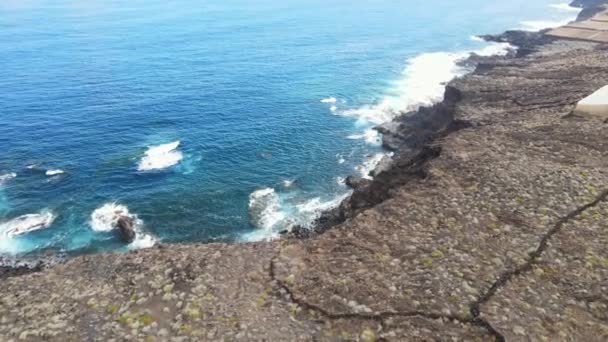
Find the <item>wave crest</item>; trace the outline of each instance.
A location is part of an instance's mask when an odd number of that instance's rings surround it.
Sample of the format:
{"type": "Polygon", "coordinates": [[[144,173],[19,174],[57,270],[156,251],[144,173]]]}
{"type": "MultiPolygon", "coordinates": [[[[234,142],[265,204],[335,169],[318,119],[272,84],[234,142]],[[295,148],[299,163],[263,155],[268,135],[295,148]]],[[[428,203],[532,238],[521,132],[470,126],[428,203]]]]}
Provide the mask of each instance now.
{"type": "Polygon", "coordinates": [[[295,226],[310,227],[314,221],[325,211],[333,208],[339,205],[350,193],[349,192],[329,200],[325,200],[319,196],[308,200],[291,197],[292,198],[283,199],[281,194],[277,193],[273,188],[265,188],[251,192],[248,206],[251,224],[258,229],[250,233],[244,234],[241,238],[246,241],[253,241],[268,240],[277,238],[280,231],[289,230],[295,226]]]}
{"type": "Polygon", "coordinates": [[[170,143],[149,147],[140,161],[138,165],[138,171],[147,171],[164,169],[178,164],[183,158],[182,152],[176,149],[180,146],[180,141],[176,141],[170,143]]]}
{"type": "Polygon", "coordinates": [[[250,194],[248,208],[249,210],[250,220],[253,225],[259,228],[270,230],[280,222],[286,219],[286,215],[281,211],[281,207],[279,203],[279,198],[274,189],[270,188],[265,188],[255,191],[250,194]]]}
{"type": "Polygon", "coordinates": [[[355,109],[343,111],[342,115],[354,117],[364,123],[379,124],[391,121],[397,114],[416,110],[422,106],[428,106],[442,100],[446,83],[469,72],[469,68],[462,66],[459,62],[474,54],[482,56],[505,55],[514,47],[505,43],[489,43],[485,48],[471,52],[442,52],[424,53],[408,60],[402,74],[402,78],[396,81],[386,95],[374,105],[368,105],[355,109]]]}
{"type": "Polygon", "coordinates": [[[370,156],[360,165],[355,168],[360,174],[362,178],[367,179],[373,179],[371,172],[382,162],[384,158],[389,158],[393,156],[392,152],[387,153],[381,152],[374,155],[370,156]]]}
{"type": "Polygon", "coordinates": [[[365,132],[360,134],[353,134],[348,136],[347,138],[350,139],[357,140],[361,139],[365,140],[367,144],[374,145],[380,145],[381,143],[381,137],[380,133],[376,130],[372,128],[365,130],[365,132]]]}
{"type": "Polygon", "coordinates": [[[45,175],[50,177],[53,176],[60,175],[65,173],[66,172],[60,169],[55,169],[53,170],[47,170],[45,173],[45,175]]]}
{"type": "Polygon", "coordinates": [[[90,225],[93,230],[99,232],[104,232],[111,231],[115,228],[118,221],[121,217],[129,217],[137,220],[136,215],[132,215],[129,210],[126,206],[115,203],[106,203],[101,207],[97,208],[91,215],[90,225]]]}
{"type": "Polygon", "coordinates": [[[0,232],[6,237],[11,238],[16,236],[25,234],[30,232],[47,228],[52,224],[55,219],[55,215],[51,212],[46,210],[36,214],[28,214],[17,217],[4,223],[0,224],[0,232]]]}
{"type": "Polygon", "coordinates": [[[17,173],[11,172],[13,173],[9,173],[1,175],[0,176],[0,185],[5,183],[17,177],[17,173]]]}

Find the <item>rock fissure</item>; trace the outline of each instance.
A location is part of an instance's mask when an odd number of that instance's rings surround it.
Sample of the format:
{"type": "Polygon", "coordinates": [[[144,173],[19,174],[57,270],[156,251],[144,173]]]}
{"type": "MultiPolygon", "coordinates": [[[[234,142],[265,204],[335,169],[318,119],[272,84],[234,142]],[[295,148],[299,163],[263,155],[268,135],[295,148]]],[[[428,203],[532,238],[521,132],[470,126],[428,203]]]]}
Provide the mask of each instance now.
{"type": "Polygon", "coordinates": [[[428,312],[420,310],[408,311],[391,311],[371,313],[333,313],[317,305],[306,301],[297,297],[285,282],[281,281],[276,275],[275,268],[276,260],[281,251],[279,251],[276,256],[271,259],[269,267],[269,274],[271,279],[279,289],[283,290],[290,302],[310,312],[311,311],[329,320],[361,320],[376,321],[385,331],[386,325],[386,320],[393,318],[410,318],[419,317],[434,320],[439,320],[457,322],[461,324],[473,325],[486,330],[495,337],[497,341],[504,341],[498,333],[494,330],[490,324],[480,319],[473,319],[465,317],[428,312]]]}
{"type": "Polygon", "coordinates": [[[587,210],[596,206],[600,203],[608,199],[608,188],[602,192],[592,201],[578,208],[559,219],[553,226],[541,239],[536,249],[530,253],[527,262],[513,270],[509,270],[501,274],[485,294],[479,298],[476,302],[472,304],[470,311],[473,321],[477,321],[480,325],[484,325],[490,331],[495,333],[498,341],[505,341],[504,336],[494,329],[489,322],[481,318],[481,306],[492,298],[499,289],[503,287],[513,278],[531,270],[548,246],[550,240],[555,234],[559,232],[566,223],[580,215],[587,210]]]}

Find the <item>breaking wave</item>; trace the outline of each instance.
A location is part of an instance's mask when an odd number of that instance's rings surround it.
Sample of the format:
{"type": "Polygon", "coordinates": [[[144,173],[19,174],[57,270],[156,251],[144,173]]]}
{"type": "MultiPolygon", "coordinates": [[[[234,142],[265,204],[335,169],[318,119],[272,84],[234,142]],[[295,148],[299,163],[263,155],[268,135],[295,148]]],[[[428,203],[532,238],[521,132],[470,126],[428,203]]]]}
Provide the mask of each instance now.
{"type": "Polygon", "coordinates": [[[347,138],[356,140],[360,139],[365,140],[368,144],[375,145],[380,145],[381,143],[381,137],[380,133],[376,130],[372,128],[368,128],[370,129],[365,130],[365,132],[360,134],[353,134],[348,136],[347,138]]]}
{"type": "Polygon", "coordinates": [[[369,179],[374,178],[370,174],[378,165],[384,158],[389,158],[393,156],[392,152],[387,153],[385,152],[381,152],[370,156],[360,165],[359,164],[356,168],[362,178],[369,179]]]}
{"type": "Polygon", "coordinates": [[[0,185],[1,185],[17,177],[17,174],[13,172],[12,173],[8,173],[6,174],[0,175],[0,185]]]}
{"type": "Polygon", "coordinates": [[[273,236],[273,228],[280,223],[284,223],[287,215],[281,210],[281,206],[279,203],[279,197],[273,188],[265,188],[255,191],[250,194],[248,207],[251,224],[260,229],[266,230],[269,236],[273,236]]]}
{"type": "Polygon", "coordinates": [[[99,232],[104,232],[111,231],[115,228],[117,223],[120,218],[124,216],[132,218],[137,220],[137,216],[131,214],[126,206],[115,203],[107,203],[102,206],[94,211],[91,215],[90,225],[93,230],[99,232]]]}
{"type": "Polygon", "coordinates": [[[446,83],[455,78],[465,74],[471,70],[459,63],[474,53],[482,56],[505,55],[514,47],[505,43],[491,43],[478,51],[453,53],[447,52],[441,52],[425,53],[408,60],[405,68],[402,73],[402,78],[393,83],[387,94],[374,105],[366,105],[359,108],[343,111],[342,115],[354,117],[363,123],[380,124],[392,120],[398,113],[416,110],[421,106],[428,106],[442,100],[446,83]]]}
{"type": "Polygon", "coordinates": [[[292,188],[295,184],[295,179],[286,179],[281,182],[281,183],[284,188],[292,188]]]}
{"type": "Polygon", "coordinates": [[[265,188],[254,191],[250,194],[248,207],[251,224],[257,229],[253,232],[242,235],[241,239],[245,241],[252,241],[269,240],[277,238],[280,232],[285,230],[289,230],[295,226],[310,227],[316,218],[318,218],[323,212],[339,205],[350,193],[347,193],[330,200],[325,200],[320,197],[316,197],[307,200],[299,198],[286,196],[285,198],[272,188],[265,188]]]}
{"type": "Polygon", "coordinates": [[[55,215],[49,211],[45,210],[37,214],[31,214],[23,215],[8,221],[0,224],[0,233],[7,238],[11,238],[31,232],[47,228],[52,224],[55,219],[55,215]]]}
{"type": "Polygon", "coordinates": [[[63,174],[66,172],[60,169],[55,169],[53,170],[47,170],[45,173],[46,176],[50,176],[49,177],[58,175],[63,174]]]}
{"type": "Polygon", "coordinates": [[[138,171],[147,171],[164,169],[176,165],[183,159],[183,155],[181,151],[177,150],[180,144],[180,140],[175,142],[149,147],[140,161],[138,165],[138,171]]]}
{"type": "Polygon", "coordinates": [[[555,4],[550,4],[549,7],[559,15],[553,17],[559,16],[561,17],[557,19],[545,20],[527,20],[520,22],[521,27],[518,28],[525,31],[538,31],[546,29],[553,28],[565,25],[575,20],[582,9],[580,8],[570,6],[568,3],[557,3],[555,4]],[[569,15],[567,17],[563,17],[564,12],[569,15]]]}
{"type": "Polygon", "coordinates": [[[322,103],[326,103],[333,104],[337,102],[337,99],[334,97],[327,97],[329,98],[325,98],[320,101],[322,103]]]}
{"type": "Polygon", "coordinates": [[[128,248],[132,250],[139,249],[150,248],[154,246],[158,241],[157,240],[153,235],[139,231],[136,232],[136,237],[134,241],[128,245],[128,248]]]}

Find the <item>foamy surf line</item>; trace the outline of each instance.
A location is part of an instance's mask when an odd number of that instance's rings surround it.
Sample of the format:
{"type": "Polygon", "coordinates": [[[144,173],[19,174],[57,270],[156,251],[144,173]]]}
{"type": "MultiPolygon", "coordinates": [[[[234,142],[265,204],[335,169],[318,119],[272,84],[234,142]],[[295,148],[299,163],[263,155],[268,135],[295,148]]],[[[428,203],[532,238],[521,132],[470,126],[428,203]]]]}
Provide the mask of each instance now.
{"type": "MultiPolygon", "coordinates": [[[[381,136],[372,126],[393,120],[398,113],[415,110],[422,106],[431,105],[442,100],[446,83],[457,77],[462,76],[471,70],[460,63],[473,54],[482,56],[505,55],[515,48],[507,43],[489,43],[486,47],[476,51],[451,53],[445,52],[425,53],[409,60],[402,74],[403,78],[395,82],[393,88],[375,105],[342,111],[338,111],[334,105],[338,100],[334,97],[323,98],[320,102],[331,106],[333,113],[356,118],[358,125],[366,126],[363,132],[351,134],[348,138],[365,140],[368,144],[378,146],[381,142],[381,136]]],[[[278,238],[280,231],[289,230],[297,225],[310,228],[315,220],[324,212],[338,206],[351,192],[340,195],[333,199],[325,201],[318,197],[306,200],[302,199],[298,204],[287,203],[282,199],[282,195],[272,188],[263,188],[250,193],[248,208],[251,223],[257,230],[240,236],[243,241],[269,240],[278,238]]],[[[362,178],[372,179],[371,172],[386,158],[391,158],[393,153],[379,152],[369,156],[353,170],[362,178]]],[[[344,183],[344,177],[335,179],[340,184],[344,183]]],[[[338,163],[344,163],[343,157],[339,156],[338,163]]]]}
{"type": "MultiPolygon", "coordinates": [[[[391,121],[400,113],[414,111],[423,106],[429,106],[442,100],[445,89],[445,84],[455,78],[463,76],[473,70],[459,63],[474,54],[487,57],[505,55],[515,48],[507,43],[490,43],[484,48],[469,52],[438,52],[424,53],[408,60],[402,73],[402,77],[394,82],[385,95],[374,105],[365,105],[358,108],[337,112],[341,115],[356,118],[359,125],[377,125],[391,121]]],[[[480,38],[472,38],[477,40],[480,38]]]]}

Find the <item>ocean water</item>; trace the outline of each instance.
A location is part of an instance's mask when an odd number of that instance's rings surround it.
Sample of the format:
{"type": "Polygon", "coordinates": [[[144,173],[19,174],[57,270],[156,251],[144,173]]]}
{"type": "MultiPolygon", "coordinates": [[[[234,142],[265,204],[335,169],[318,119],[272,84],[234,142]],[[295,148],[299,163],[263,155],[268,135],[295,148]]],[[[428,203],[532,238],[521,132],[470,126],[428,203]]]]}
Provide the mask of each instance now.
{"type": "Polygon", "coordinates": [[[515,28],[533,30],[562,24],[574,18],[578,11],[554,0],[491,2],[483,0],[439,0],[431,2],[384,0],[372,1],[230,0],[194,1],[128,0],[99,1],[47,0],[3,0],[0,7],[0,254],[18,255],[50,250],[74,254],[148,247],[157,242],[244,241],[274,238],[278,232],[295,224],[305,225],[322,210],[334,206],[349,193],[342,180],[349,174],[365,175],[384,154],[372,126],[390,119],[396,112],[440,100],[445,82],[468,71],[454,63],[472,51],[482,54],[505,53],[507,46],[474,40],[475,34],[496,33],[515,28]],[[112,227],[120,214],[136,218],[138,239],[130,245],[123,244],[112,227]]]}

